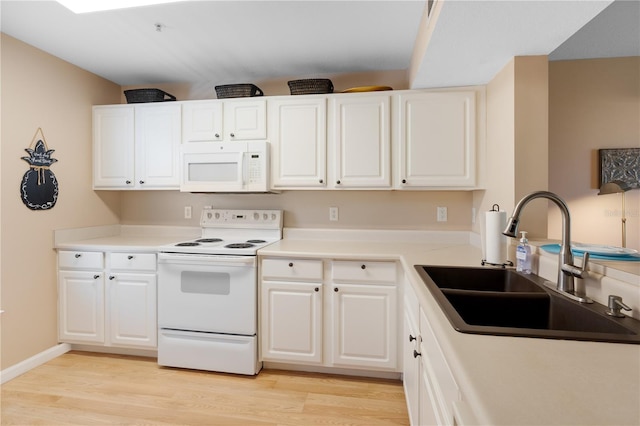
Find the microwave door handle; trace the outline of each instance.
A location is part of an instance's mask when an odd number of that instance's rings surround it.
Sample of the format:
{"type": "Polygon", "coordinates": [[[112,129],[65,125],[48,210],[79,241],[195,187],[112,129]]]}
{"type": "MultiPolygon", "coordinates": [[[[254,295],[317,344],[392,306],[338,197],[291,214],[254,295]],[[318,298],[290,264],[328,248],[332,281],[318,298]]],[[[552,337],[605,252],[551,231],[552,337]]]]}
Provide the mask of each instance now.
{"type": "Polygon", "coordinates": [[[248,169],[248,156],[244,153],[240,153],[241,157],[241,169],[242,177],[241,175],[242,181],[242,187],[245,188],[247,184],[248,180],[248,175],[247,177],[248,169]]]}

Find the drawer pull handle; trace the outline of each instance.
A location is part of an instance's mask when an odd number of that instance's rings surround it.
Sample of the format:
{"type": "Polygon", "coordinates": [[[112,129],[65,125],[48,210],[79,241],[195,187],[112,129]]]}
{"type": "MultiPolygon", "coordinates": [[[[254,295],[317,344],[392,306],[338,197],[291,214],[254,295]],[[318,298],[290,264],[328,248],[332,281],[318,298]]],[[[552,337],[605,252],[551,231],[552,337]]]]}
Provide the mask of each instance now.
{"type": "Polygon", "coordinates": [[[409,335],[409,342],[411,342],[417,340],[417,338],[415,336],[409,335]]]}
{"type": "Polygon", "coordinates": [[[334,289],[334,292],[338,292],[339,290],[338,286],[337,288],[336,286],[334,289]]]}
{"type": "Polygon", "coordinates": [[[319,288],[317,287],[315,287],[314,291],[317,292],[319,292],[319,288]]]}
{"type": "Polygon", "coordinates": [[[414,358],[418,358],[416,357],[421,356],[421,353],[414,349],[413,354],[414,358]]]}
{"type": "Polygon", "coordinates": [[[288,265],[289,267],[293,267],[293,263],[291,261],[288,265]]]}
{"type": "Polygon", "coordinates": [[[361,269],[364,270],[366,269],[366,265],[364,263],[362,266],[361,264],[361,269]]]}
{"type": "Polygon", "coordinates": [[[135,257],[133,255],[128,255],[128,260],[131,260],[135,257]]]}
{"type": "Polygon", "coordinates": [[[92,277],[95,279],[101,278],[100,277],[100,275],[97,275],[97,274],[92,277]]]}
{"type": "Polygon", "coordinates": [[[115,278],[115,276],[111,275],[110,277],[109,275],[109,280],[114,280],[115,278]]]}
{"type": "Polygon", "coordinates": [[[80,258],[82,255],[83,254],[77,253],[75,254],[75,258],[80,258]]]}

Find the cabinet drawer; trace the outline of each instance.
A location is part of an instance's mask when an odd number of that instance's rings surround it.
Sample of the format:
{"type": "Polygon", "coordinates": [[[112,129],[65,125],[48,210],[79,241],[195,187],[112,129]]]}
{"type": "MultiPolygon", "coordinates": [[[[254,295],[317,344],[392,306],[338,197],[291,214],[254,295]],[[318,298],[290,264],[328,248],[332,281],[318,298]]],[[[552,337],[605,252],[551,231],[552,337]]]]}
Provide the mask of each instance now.
{"type": "Polygon", "coordinates": [[[395,283],[397,279],[396,266],[395,262],[365,261],[334,261],[332,264],[332,276],[334,281],[357,281],[369,283],[395,283]]]}
{"type": "Polygon", "coordinates": [[[58,251],[58,265],[59,269],[103,269],[103,252],[71,251],[58,251]]]}
{"type": "Polygon", "coordinates": [[[142,271],[156,271],[156,255],[152,253],[111,253],[110,258],[111,270],[142,271]]]}
{"type": "Polygon", "coordinates": [[[322,260],[308,259],[286,259],[263,259],[262,264],[262,274],[263,278],[271,278],[305,280],[322,280],[323,272],[323,264],[322,260]]]}

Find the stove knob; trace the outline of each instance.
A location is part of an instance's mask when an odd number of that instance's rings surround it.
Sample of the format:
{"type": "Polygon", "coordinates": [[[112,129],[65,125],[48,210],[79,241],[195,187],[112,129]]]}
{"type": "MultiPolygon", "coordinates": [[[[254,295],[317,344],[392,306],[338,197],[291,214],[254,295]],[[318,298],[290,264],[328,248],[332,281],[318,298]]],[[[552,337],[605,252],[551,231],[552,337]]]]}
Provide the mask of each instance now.
{"type": "Polygon", "coordinates": [[[215,218],[218,219],[220,219],[220,213],[216,212],[215,214],[215,218]]]}
{"type": "Polygon", "coordinates": [[[259,220],[260,216],[259,213],[255,212],[254,211],[254,216],[253,214],[254,220],[259,220]]]}
{"type": "Polygon", "coordinates": [[[273,213],[272,212],[271,219],[275,221],[276,219],[276,215],[277,214],[273,213]]]}
{"type": "Polygon", "coordinates": [[[263,220],[266,220],[264,221],[268,220],[269,215],[266,213],[264,213],[263,216],[263,220]]]}

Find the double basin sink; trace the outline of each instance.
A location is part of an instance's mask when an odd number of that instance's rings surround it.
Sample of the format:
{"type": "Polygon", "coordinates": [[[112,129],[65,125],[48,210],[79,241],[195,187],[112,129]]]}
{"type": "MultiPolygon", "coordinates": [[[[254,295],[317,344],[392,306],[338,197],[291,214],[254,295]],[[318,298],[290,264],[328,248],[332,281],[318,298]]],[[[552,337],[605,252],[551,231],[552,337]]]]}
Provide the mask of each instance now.
{"type": "Polygon", "coordinates": [[[511,269],[431,266],[415,265],[416,270],[452,325],[457,331],[465,333],[608,342],[640,344],[640,321],[630,317],[618,318],[606,315],[607,307],[598,303],[586,304],[578,303],[552,291],[547,291],[544,284],[545,280],[535,275],[525,275],[511,269]]]}

